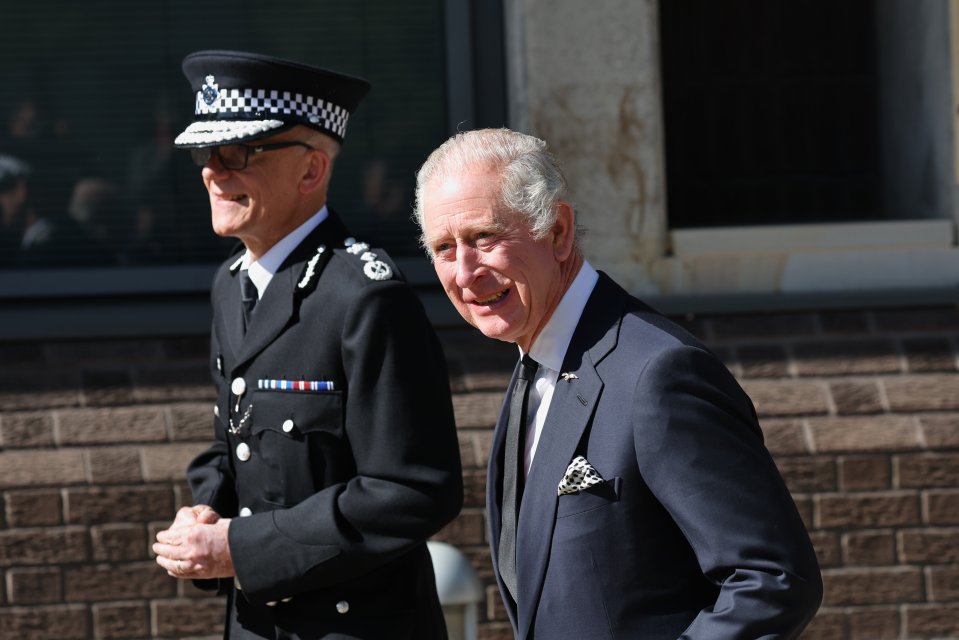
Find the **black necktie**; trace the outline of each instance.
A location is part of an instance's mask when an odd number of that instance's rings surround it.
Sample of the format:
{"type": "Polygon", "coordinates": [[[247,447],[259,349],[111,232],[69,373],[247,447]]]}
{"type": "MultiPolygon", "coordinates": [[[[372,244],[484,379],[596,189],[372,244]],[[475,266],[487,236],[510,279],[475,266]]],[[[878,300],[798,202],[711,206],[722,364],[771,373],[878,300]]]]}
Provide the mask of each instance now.
{"type": "Polygon", "coordinates": [[[507,425],[504,458],[502,517],[501,530],[498,553],[498,565],[502,580],[515,601],[517,601],[516,547],[516,534],[521,492],[519,488],[524,475],[523,460],[525,428],[530,382],[535,375],[538,365],[529,355],[523,355],[510,401],[510,411],[507,425]]]}
{"type": "Polygon", "coordinates": [[[258,292],[251,278],[247,269],[244,269],[239,272],[239,276],[244,322],[244,332],[249,325],[252,314],[258,298],[258,292]]]}

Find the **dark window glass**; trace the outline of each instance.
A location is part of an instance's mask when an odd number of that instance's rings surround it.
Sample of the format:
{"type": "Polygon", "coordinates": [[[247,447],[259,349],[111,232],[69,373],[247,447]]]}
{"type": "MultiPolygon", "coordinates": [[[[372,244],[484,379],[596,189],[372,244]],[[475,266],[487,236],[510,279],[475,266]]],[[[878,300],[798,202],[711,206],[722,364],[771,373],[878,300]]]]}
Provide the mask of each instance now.
{"type": "Polygon", "coordinates": [[[0,208],[3,226],[0,238],[0,267],[11,268],[74,265],[116,265],[205,263],[221,261],[235,241],[217,238],[211,231],[206,193],[187,152],[173,149],[172,140],[191,120],[194,97],[179,68],[182,57],[191,51],[212,48],[250,50],[298,60],[366,77],[374,88],[350,122],[345,146],[335,169],[329,203],[356,232],[400,254],[417,252],[415,227],[410,221],[414,172],[429,152],[447,136],[443,0],[396,2],[392,0],[225,2],[166,0],[147,2],[37,0],[6,4],[3,11],[4,37],[0,41],[0,208]]]}
{"type": "Polygon", "coordinates": [[[667,168],[668,214],[672,228],[865,220],[877,218],[880,194],[877,109],[878,84],[875,1],[869,0],[782,2],[763,0],[669,0],[660,3],[667,168]]]}

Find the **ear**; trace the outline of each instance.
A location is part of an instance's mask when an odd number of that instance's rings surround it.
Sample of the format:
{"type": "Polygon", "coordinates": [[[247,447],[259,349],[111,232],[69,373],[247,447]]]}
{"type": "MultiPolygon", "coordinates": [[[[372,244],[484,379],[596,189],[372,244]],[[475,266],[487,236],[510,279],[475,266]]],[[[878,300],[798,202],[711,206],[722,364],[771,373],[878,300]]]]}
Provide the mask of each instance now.
{"type": "Polygon", "coordinates": [[[564,262],[572,255],[575,237],[575,213],[572,206],[568,202],[562,201],[558,201],[555,206],[556,208],[556,219],[552,231],[552,242],[554,254],[558,262],[564,262]]]}
{"type": "Polygon", "coordinates": [[[308,194],[325,187],[332,167],[332,161],[328,154],[320,149],[314,149],[305,155],[306,162],[303,166],[303,172],[299,181],[299,191],[303,194],[308,194]]]}

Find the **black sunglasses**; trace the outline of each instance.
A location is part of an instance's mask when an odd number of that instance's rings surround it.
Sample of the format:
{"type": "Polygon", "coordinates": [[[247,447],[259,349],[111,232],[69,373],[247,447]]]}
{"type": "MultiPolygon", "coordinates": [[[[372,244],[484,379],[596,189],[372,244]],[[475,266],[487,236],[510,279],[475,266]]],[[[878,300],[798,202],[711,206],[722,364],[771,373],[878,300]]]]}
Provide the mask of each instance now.
{"type": "Polygon", "coordinates": [[[196,148],[190,149],[191,158],[197,166],[204,167],[214,154],[225,169],[236,171],[243,171],[247,166],[250,154],[254,154],[296,146],[301,146],[313,151],[314,147],[302,142],[294,141],[256,145],[233,144],[211,147],[196,148]]]}

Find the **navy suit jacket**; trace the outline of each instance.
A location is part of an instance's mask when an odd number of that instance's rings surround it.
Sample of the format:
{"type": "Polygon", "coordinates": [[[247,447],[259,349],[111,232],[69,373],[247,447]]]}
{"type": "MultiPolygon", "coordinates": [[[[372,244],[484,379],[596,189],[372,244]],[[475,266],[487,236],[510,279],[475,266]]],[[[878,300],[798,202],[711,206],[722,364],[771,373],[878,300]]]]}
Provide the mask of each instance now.
{"type": "MultiPolygon", "coordinates": [[[[807,532],[775,464],[765,448],[752,403],[723,364],[691,335],[628,294],[602,272],[572,339],[562,369],[578,377],[558,381],[523,494],[517,533],[518,604],[507,594],[497,571],[497,579],[517,638],[546,640],[693,639],[796,638],[818,609],[822,595],[821,574],[807,532]],[[557,496],[557,488],[571,460],[582,454],[606,482],[574,494],[557,496]]],[[[496,568],[501,516],[503,451],[508,401],[496,427],[490,461],[487,499],[493,564],[496,568]]]]}

